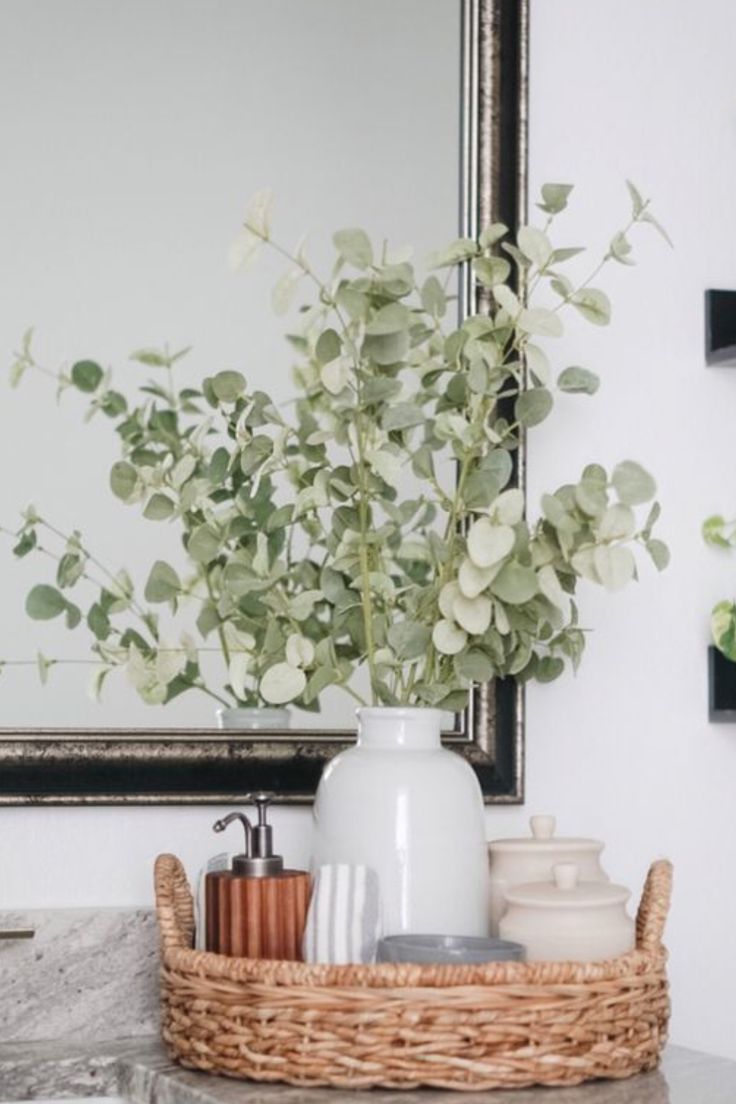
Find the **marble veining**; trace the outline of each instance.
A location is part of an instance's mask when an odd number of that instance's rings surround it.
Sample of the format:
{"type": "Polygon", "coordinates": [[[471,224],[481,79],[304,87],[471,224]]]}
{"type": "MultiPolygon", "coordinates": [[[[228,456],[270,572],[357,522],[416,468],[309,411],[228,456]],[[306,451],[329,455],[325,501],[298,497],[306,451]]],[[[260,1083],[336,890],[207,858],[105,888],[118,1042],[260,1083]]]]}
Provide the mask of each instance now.
{"type": "Polygon", "coordinates": [[[26,1042],[77,1037],[90,1041],[154,1035],[158,1032],[158,950],[155,917],[151,909],[95,909],[0,911],[0,929],[34,928],[33,939],[0,940],[0,1041],[22,1040],[26,1042]]]}
{"type": "Polygon", "coordinates": [[[13,1043],[0,1046],[0,1100],[28,1100],[36,1098],[112,1095],[117,1092],[119,1050],[100,1052],[100,1043],[71,1047],[68,1041],[47,1043],[13,1043]]]}
{"type": "MultiPolygon", "coordinates": [[[[348,1098],[368,1104],[457,1104],[464,1094],[438,1091],[399,1092],[376,1090],[364,1093],[249,1083],[188,1071],[173,1065],[157,1039],[133,1039],[111,1043],[73,1047],[68,1041],[0,1045],[0,1101],[102,1095],[119,1096],[133,1104],[336,1104],[348,1098]]],[[[661,1071],[621,1081],[604,1081],[566,1089],[535,1089],[469,1094],[466,1100],[486,1104],[732,1104],[736,1099],[736,1066],[734,1062],[671,1046],[666,1052],[661,1071]]]]}

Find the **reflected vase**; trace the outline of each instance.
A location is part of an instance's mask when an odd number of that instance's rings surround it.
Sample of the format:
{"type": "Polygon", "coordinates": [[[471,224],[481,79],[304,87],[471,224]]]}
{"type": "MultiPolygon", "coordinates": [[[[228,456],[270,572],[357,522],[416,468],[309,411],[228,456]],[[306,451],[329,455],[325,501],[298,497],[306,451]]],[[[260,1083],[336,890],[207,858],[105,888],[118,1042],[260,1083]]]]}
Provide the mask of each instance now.
{"type": "Polygon", "coordinates": [[[230,731],[264,731],[286,729],[290,727],[291,714],[287,708],[267,707],[225,707],[217,711],[218,728],[230,731]]]}
{"type": "Polygon", "coordinates": [[[380,707],[359,709],[357,744],[336,756],[324,770],[314,802],[314,870],[326,863],[360,864],[378,873],[383,934],[489,935],[489,875],[482,794],[475,773],[464,759],[441,745],[441,711],[432,709],[380,707]]]}

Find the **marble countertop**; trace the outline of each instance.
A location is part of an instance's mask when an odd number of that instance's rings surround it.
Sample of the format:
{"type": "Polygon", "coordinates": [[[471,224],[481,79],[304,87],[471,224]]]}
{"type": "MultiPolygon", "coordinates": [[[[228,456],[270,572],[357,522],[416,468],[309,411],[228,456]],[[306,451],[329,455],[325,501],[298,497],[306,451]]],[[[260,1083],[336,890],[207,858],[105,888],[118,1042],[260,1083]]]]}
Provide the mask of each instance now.
{"type": "Polygon", "coordinates": [[[432,1090],[403,1092],[378,1090],[353,1095],[346,1090],[308,1089],[243,1082],[187,1071],[171,1063],[158,1040],[137,1038],[108,1044],[98,1042],[72,1047],[65,1041],[0,1044],[0,1101],[31,1100],[35,1098],[119,1095],[132,1104],[335,1104],[351,1095],[370,1104],[457,1104],[461,1100],[485,1102],[489,1104],[732,1104],[736,1099],[736,1063],[677,1047],[668,1048],[660,1071],[617,1082],[598,1082],[570,1089],[536,1089],[467,1094],[432,1090]]]}

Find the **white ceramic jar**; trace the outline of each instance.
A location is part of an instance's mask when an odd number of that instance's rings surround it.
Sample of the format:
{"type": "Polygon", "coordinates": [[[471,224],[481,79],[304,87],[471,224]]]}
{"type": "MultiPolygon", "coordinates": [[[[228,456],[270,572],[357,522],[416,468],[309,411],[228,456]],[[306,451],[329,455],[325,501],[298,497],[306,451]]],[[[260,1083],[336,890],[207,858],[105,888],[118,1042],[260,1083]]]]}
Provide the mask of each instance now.
{"type": "Polygon", "coordinates": [[[441,712],[430,708],[361,708],[356,746],[339,754],[325,768],[314,803],[314,869],[325,863],[361,864],[372,868],[378,873],[383,935],[408,933],[442,935],[486,936],[489,928],[489,880],[482,794],[472,767],[456,753],[441,747],[441,712]]]}
{"type": "Polygon", "coordinates": [[[556,822],[554,816],[540,815],[530,817],[531,836],[491,841],[488,846],[491,882],[491,934],[495,936],[499,934],[499,923],[505,911],[507,891],[512,887],[526,883],[550,881],[555,864],[575,862],[580,869],[580,881],[605,882],[609,879],[599,863],[604,844],[593,839],[554,836],[556,822]]]}
{"type": "Polygon", "coordinates": [[[526,961],[562,961],[589,962],[613,958],[633,950],[635,945],[635,924],[624,908],[631,894],[625,887],[602,882],[586,882],[579,880],[579,867],[573,863],[555,864],[552,881],[517,886],[507,891],[507,910],[500,922],[501,939],[519,942],[526,948],[526,961]]]}

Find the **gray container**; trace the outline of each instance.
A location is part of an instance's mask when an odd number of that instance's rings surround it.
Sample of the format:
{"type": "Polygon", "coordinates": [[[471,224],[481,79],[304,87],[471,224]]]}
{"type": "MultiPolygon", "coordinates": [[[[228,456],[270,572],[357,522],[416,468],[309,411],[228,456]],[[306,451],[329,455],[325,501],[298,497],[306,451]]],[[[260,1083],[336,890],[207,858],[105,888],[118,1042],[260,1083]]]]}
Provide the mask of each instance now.
{"type": "Polygon", "coordinates": [[[475,964],[496,961],[524,961],[524,947],[518,943],[495,938],[414,934],[386,936],[378,942],[377,963],[454,964],[475,964]]]}

